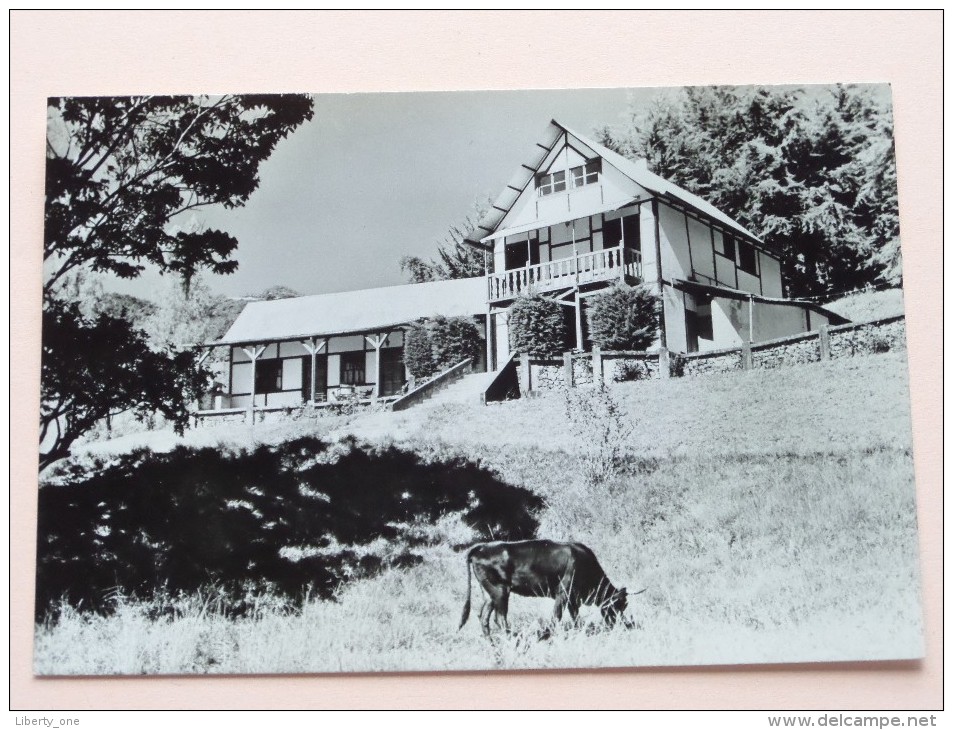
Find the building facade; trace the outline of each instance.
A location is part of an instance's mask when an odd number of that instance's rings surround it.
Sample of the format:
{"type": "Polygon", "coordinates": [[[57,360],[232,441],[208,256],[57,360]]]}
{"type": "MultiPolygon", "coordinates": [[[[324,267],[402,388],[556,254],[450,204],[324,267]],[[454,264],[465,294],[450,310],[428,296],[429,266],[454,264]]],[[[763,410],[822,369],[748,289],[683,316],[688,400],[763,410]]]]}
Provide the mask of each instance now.
{"type": "Polygon", "coordinates": [[[575,350],[589,350],[587,302],[618,283],[648,285],[662,300],[659,331],[654,347],[684,353],[738,347],[847,321],[815,304],[784,298],[780,257],[769,245],[704,200],[651,173],[643,161],[633,162],[552,120],[534,150],[466,241],[485,252],[486,276],[249,303],[224,337],[209,348],[227,348],[228,360],[215,409],[279,408],[360,397],[381,398],[398,394],[409,378],[403,361],[404,329],[412,321],[437,315],[473,317],[486,342],[486,357],[475,369],[500,369],[510,357],[508,311],[517,298],[533,292],[565,305],[575,350]]]}
{"type": "MultiPolygon", "coordinates": [[[[228,360],[220,376],[220,389],[216,401],[206,405],[212,410],[295,407],[305,404],[390,397],[403,390],[408,376],[404,363],[404,327],[416,320],[437,315],[473,317],[485,339],[485,314],[484,279],[479,278],[423,283],[248,303],[221,340],[206,345],[207,351],[226,350],[228,360]]],[[[479,370],[486,365],[480,361],[473,366],[479,370]]]]}
{"type": "Polygon", "coordinates": [[[647,284],[661,297],[663,308],[657,345],[681,353],[733,347],[744,341],[757,342],[845,321],[836,315],[810,303],[785,299],[779,255],[758,237],[702,199],[649,172],[643,160],[635,163],[554,121],[467,241],[486,251],[488,319],[490,326],[490,362],[497,367],[509,357],[508,310],[518,296],[535,292],[560,302],[573,312],[576,349],[589,349],[586,302],[617,282],[647,284]]]}

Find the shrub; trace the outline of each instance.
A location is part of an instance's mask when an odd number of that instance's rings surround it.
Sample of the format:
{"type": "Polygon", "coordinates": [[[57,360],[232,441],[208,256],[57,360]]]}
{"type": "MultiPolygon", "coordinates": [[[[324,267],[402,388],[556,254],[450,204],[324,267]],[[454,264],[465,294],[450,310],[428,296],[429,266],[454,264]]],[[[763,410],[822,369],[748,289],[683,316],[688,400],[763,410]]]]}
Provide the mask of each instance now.
{"type": "Polygon", "coordinates": [[[637,360],[623,360],[617,363],[615,372],[613,378],[614,382],[622,382],[642,380],[651,378],[651,370],[646,362],[637,360]]]}
{"type": "Polygon", "coordinates": [[[604,387],[593,389],[573,389],[568,391],[566,397],[566,417],[572,431],[582,448],[582,471],[585,482],[591,485],[596,485],[625,470],[625,451],[627,442],[632,433],[631,421],[624,410],[604,387]]]}
{"type": "Polygon", "coordinates": [[[480,334],[479,329],[472,319],[467,317],[451,317],[437,316],[428,321],[434,359],[436,364],[437,371],[453,366],[465,359],[469,358],[475,363],[479,358],[484,346],[484,342],[480,334]]]}
{"type": "Polygon", "coordinates": [[[510,309],[508,323],[511,349],[515,352],[547,358],[559,357],[568,347],[568,334],[562,304],[534,295],[517,299],[510,309]]]}
{"type": "Polygon", "coordinates": [[[429,329],[426,325],[426,320],[418,320],[417,322],[411,323],[405,331],[404,354],[404,364],[412,376],[418,379],[425,379],[436,373],[436,366],[433,355],[433,346],[431,341],[429,329]]]}
{"type": "Polygon", "coordinates": [[[163,455],[140,451],[60,471],[66,484],[42,486],[38,494],[37,618],[60,601],[101,611],[110,610],[110,596],[119,594],[147,599],[159,592],[191,592],[214,585],[234,597],[250,585],[291,597],[331,595],[343,581],[363,577],[392,565],[406,565],[420,560],[419,549],[433,540],[418,527],[457,518],[481,539],[521,539],[535,536],[542,499],[525,489],[504,483],[494,474],[461,457],[425,461],[415,454],[395,448],[373,449],[351,441],[330,444],[310,437],[232,454],[216,448],[188,449],[183,446],[163,455]]]}
{"type": "Polygon", "coordinates": [[[602,348],[610,350],[645,350],[656,340],[658,330],[659,308],[659,298],[651,290],[644,286],[631,287],[626,285],[616,285],[606,293],[593,297],[589,302],[589,331],[592,342],[602,348]]]}
{"type": "Polygon", "coordinates": [[[468,358],[476,362],[484,345],[479,329],[472,319],[465,317],[453,317],[437,316],[430,319],[423,319],[411,324],[405,334],[404,362],[411,374],[418,379],[425,379],[468,358]]]}

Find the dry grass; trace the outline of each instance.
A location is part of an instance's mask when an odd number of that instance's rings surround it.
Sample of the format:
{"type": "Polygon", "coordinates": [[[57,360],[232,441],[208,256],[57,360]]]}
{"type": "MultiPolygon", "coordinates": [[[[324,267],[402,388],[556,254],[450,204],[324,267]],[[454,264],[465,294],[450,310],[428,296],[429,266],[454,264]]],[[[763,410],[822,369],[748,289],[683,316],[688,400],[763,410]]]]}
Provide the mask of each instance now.
{"type": "Polygon", "coordinates": [[[854,322],[865,322],[899,315],[904,313],[902,288],[871,291],[860,292],[842,298],[825,305],[830,310],[854,322]]]}
{"type": "MultiPolygon", "coordinates": [[[[485,641],[475,621],[457,631],[467,579],[463,557],[446,546],[465,540],[467,527],[449,518],[434,528],[444,536],[420,565],[344,586],[333,601],[310,601],[300,612],[269,605],[247,617],[230,620],[203,601],[173,617],[150,618],[151,607],[126,602],[111,619],[67,610],[59,620],[37,627],[35,662],[39,674],[300,672],[657,665],[908,658],[922,651],[906,361],[900,352],[788,369],[684,380],[624,383],[610,389],[632,424],[621,473],[601,481],[584,478],[584,447],[564,417],[565,399],[560,395],[484,408],[453,405],[354,420],[346,429],[402,444],[436,460],[462,453],[498,471],[507,481],[529,487],[545,498],[540,535],[584,542],[595,550],[612,581],[633,589],[649,589],[630,605],[635,628],[604,630],[594,609],[584,613],[584,629],[562,627],[550,640],[537,640],[553,604],[549,599],[512,599],[510,615],[515,634],[485,641]]],[[[277,425],[269,437],[283,438],[277,425]]]]}

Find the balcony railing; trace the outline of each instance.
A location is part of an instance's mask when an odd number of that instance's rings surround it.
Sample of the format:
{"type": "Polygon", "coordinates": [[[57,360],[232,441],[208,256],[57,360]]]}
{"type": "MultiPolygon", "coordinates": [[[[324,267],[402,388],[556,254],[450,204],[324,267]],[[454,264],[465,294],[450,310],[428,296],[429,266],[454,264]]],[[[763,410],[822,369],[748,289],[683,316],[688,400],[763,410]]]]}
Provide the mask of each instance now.
{"type": "Polygon", "coordinates": [[[619,246],[614,248],[581,254],[549,262],[530,265],[521,268],[488,275],[488,297],[491,302],[512,298],[522,293],[548,291],[578,284],[629,278],[641,278],[641,259],[639,251],[619,246]]]}

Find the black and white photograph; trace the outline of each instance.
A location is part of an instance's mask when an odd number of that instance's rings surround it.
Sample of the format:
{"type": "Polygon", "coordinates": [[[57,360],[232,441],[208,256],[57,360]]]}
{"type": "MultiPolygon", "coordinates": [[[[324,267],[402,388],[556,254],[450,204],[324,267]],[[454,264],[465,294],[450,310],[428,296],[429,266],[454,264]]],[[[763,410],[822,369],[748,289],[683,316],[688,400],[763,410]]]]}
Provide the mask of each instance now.
{"type": "Polygon", "coordinates": [[[49,97],[46,112],[42,343],[33,671],[38,676],[342,673],[748,665],[910,660],[925,655],[892,98],[889,84],[846,84],[431,92],[49,97]]]}

